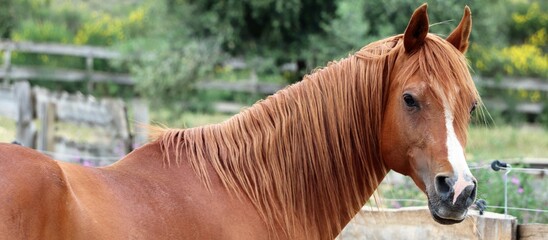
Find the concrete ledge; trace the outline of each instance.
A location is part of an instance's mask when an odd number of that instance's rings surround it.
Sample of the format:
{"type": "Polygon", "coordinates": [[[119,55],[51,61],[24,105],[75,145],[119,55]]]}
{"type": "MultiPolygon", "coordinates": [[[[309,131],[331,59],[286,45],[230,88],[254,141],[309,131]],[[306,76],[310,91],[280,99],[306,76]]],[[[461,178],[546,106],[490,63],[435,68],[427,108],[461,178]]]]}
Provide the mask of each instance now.
{"type": "Polygon", "coordinates": [[[410,208],[392,209],[388,209],[364,208],[345,228],[338,238],[342,240],[351,239],[384,239],[388,240],[399,239],[415,239],[419,240],[428,239],[505,239],[513,240],[516,239],[517,227],[517,221],[515,217],[511,216],[506,217],[502,214],[487,212],[480,216],[478,212],[470,210],[467,217],[462,223],[451,225],[441,225],[433,220],[427,207],[408,207],[410,208]]]}

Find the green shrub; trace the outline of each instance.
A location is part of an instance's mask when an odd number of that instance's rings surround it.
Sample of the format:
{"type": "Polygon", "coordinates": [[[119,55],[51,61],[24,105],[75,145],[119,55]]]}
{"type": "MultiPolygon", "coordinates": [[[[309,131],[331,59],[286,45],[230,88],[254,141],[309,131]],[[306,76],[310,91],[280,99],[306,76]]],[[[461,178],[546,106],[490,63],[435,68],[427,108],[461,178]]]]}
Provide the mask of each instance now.
{"type": "Polygon", "coordinates": [[[174,104],[174,111],[179,111],[197,108],[204,110],[202,99],[198,95],[198,90],[194,87],[198,81],[210,75],[213,71],[215,64],[220,56],[218,43],[213,40],[207,41],[190,40],[182,44],[169,44],[161,48],[153,48],[147,52],[145,51],[141,58],[137,58],[133,64],[131,70],[137,81],[136,89],[142,94],[150,99],[153,105],[174,104]]]}
{"type": "Polygon", "coordinates": [[[42,42],[65,43],[70,43],[73,37],[73,35],[69,30],[66,25],[55,22],[48,20],[41,21],[37,21],[30,19],[25,19],[21,24],[12,34],[12,41],[25,41],[42,42]]]}

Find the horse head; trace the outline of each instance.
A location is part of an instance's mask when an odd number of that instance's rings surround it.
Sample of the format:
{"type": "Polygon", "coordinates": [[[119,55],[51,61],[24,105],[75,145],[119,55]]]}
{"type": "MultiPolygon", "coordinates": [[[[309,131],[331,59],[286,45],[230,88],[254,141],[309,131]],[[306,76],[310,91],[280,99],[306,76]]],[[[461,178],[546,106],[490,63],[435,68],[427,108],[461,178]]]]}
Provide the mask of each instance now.
{"type": "Polygon", "coordinates": [[[384,163],[388,168],[411,177],[418,187],[427,195],[430,212],[436,221],[443,224],[451,224],[463,221],[468,209],[475,200],[477,183],[466,163],[464,148],[467,138],[466,133],[471,114],[479,100],[478,94],[470,75],[464,54],[467,48],[471,27],[471,16],[469,7],[465,7],[463,17],[457,28],[445,39],[429,33],[429,25],[426,3],[414,11],[404,34],[400,36],[399,44],[404,44],[400,49],[389,78],[389,93],[385,100],[385,107],[381,133],[381,152],[384,163]]]}

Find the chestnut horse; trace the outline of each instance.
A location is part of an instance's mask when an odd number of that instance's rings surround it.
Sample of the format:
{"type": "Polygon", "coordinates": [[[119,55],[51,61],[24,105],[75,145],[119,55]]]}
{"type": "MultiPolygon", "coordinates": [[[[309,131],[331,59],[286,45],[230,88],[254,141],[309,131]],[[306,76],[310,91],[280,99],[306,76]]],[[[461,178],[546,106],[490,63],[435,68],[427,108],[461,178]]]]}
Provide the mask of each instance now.
{"type": "Polygon", "coordinates": [[[159,129],[155,140],[136,150],[109,167],[93,168],[55,161],[35,151],[16,145],[6,144],[0,145],[0,239],[333,239],[367,201],[390,169],[409,176],[428,197],[429,208],[434,219],[443,224],[453,224],[463,220],[475,197],[476,183],[467,166],[463,150],[470,114],[479,99],[463,53],[467,50],[471,26],[470,9],[466,7],[460,25],[445,39],[429,33],[427,6],[423,5],[414,12],[404,33],[368,45],[348,57],[306,76],[303,80],[259,102],[223,123],[188,129],[159,129]]]}

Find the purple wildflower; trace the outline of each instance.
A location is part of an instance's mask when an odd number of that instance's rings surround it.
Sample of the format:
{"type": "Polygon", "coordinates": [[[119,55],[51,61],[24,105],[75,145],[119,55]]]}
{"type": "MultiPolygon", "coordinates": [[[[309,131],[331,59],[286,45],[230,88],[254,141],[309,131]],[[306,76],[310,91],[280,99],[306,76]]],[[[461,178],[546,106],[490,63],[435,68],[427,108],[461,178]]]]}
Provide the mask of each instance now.
{"type": "Polygon", "coordinates": [[[391,204],[392,208],[401,208],[402,207],[400,203],[396,201],[392,201],[391,204]]]}
{"type": "Polygon", "coordinates": [[[94,166],[93,162],[89,160],[83,160],[82,164],[83,166],[92,167],[94,166]]]}
{"type": "Polygon", "coordinates": [[[513,176],[511,179],[511,183],[513,183],[515,185],[519,186],[520,185],[520,181],[517,177],[513,176]]]}

